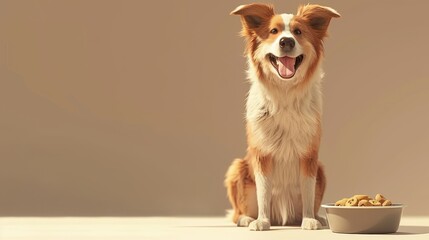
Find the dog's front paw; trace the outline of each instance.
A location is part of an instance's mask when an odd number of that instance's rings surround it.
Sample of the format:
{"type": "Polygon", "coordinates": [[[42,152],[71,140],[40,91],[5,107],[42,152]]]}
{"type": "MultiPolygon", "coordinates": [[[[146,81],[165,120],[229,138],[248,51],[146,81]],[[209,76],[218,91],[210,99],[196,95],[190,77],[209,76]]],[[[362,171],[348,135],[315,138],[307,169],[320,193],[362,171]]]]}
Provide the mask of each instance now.
{"type": "Polygon", "coordinates": [[[321,223],[317,220],[312,218],[303,218],[301,227],[303,230],[314,230],[321,229],[322,227],[321,223]]]}
{"type": "Polygon", "coordinates": [[[249,224],[249,229],[253,231],[262,231],[269,230],[270,228],[270,223],[268,219],[257,219],[255,220],[249,224]]]}
{"type": "Polygon", "coordinates": [[[243,215],[241,216],[240,216],[237,222],[237,226],[240,227],[248,227],[250,223],[254,221],[255,219],[251,217],[243,215]]]}

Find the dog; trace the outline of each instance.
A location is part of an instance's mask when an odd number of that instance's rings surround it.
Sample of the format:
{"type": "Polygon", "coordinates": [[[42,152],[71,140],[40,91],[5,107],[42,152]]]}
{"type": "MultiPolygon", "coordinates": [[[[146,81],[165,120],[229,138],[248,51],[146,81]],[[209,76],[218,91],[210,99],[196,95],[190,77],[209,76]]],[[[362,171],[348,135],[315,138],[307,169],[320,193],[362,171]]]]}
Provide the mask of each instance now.
{"type": "Polygon", "coordinates": [[[247,73],[250,85],[246,106],[247,153],[243,159],[235,159],[229,167],[225,177],[228,198],[232,206],[232,219],[237,226],[248,227],[252,230],[268,230],[273,225],[301,225],[301,229],[312,230],[322,228],[322,225],[327,225],[326,220],[317,214],[325,191],[326,179],[323,168],[318,158],[318,153],[321,135],[322,96],[321,91],[321,81],[324,74],[321,66],[324,55],[323,41],[327,35],[327,30],[332,18],[337,18],[341,15],[332,8],[316,5],[301,5],[296,14],[275,14],[273,6],[266,4],[254,3],[237,7],[230,15],[240,15],[243,28],[241,34],[246,40],[245,55],[247,56],[248,68],[247,73]]]}

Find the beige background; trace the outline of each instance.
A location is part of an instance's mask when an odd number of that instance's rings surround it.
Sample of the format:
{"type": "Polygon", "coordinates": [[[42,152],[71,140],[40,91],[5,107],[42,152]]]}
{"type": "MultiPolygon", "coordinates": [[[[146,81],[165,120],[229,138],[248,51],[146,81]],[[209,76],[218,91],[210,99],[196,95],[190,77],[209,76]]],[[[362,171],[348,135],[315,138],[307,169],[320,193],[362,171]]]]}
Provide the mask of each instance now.
{"type": "MultiPolygon", "coordinates": [[[[244,104],[248,85],[244,79],[243,40],[238,37],[240,21],[227,13],[244,1],[8,1],[0,0],[0,216],[45,215],[221,215],[229,206],[222,183],[225,171],[232,159],[245,153],[244,104]]],[[[429,53],[429,38],[427,14],[429,1],[334,1],[317,1],[337,9],[344,17],[333,20],[330,30],[331,37],[326,41],[327,60],[325,64],[323,136],[320,156],[326,167],[329,182],[325,202],[358,193],[376,194],[380,191],[395,201],[407,203],[406,215],[429,215],[428,199],[429,161],[427,152],[429,147],[429,70],[427,57],[429,53]]],[[[279,12],[295,12],[299,1],[273,1],[279,12]]]]}

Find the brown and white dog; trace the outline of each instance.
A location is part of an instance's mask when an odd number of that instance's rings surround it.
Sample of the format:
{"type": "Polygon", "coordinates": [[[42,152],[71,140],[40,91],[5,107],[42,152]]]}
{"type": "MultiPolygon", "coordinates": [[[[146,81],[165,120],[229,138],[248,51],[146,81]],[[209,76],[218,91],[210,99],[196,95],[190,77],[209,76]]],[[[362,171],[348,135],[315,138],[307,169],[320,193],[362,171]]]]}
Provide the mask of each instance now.
{"type": "Polygon", "coordinates": [[[248,75],[251,85],[246,104],[247,137],[248,145],[247,155],[242,159],[235,159],[227,171],[225,182],[229,199],[233,208],[233,221],[239,226],[248,226],[252,230],[267,230],[272,225],[294,225],[301,224],[302,229],[318,229],[327,222],[317,214],[323,197],[326,181],[323,169],[318,158],[318,153],[321,134],[322,97],[321,90],[323,50],[323,40],[327,35],[327,29],[331,18],[340,16],[334,9],[317,5],[306,5],[299,8],[297,14],[275,14],[272,5],[254,3],[237,7],[231,14],[240,15],[243,27],[242,34],[247,40],[245,51],[248,62],[248,75]]]}

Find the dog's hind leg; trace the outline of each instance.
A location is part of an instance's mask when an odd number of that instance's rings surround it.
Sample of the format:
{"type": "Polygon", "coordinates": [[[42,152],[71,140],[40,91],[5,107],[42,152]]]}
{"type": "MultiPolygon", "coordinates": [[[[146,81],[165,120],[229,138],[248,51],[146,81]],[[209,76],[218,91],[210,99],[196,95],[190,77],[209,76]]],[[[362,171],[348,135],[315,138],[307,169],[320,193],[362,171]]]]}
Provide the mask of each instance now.
{"type": "Polygon", "coordinates": [[[225,183],[229,200],[233,208],[232,219],[239,227],[247,227],[257,216],[257,212],[256,187],[254,182],[249,173],[249,169],[247,161],[242,159],[235,159],[229,168],[226,174],[225,183]]]}
{"type": "Polygon", "coordinates": [[[326,186],[326,177],[324,171],[324,169],[320,162],[318,164],[318,169],[316,179],[315,199],[315,201],[314,210],[316,219],[323,225],[321,226],[328,226],[328,222],[325,218],[318,215],[319,210],[324,194],[326,186]]]}

